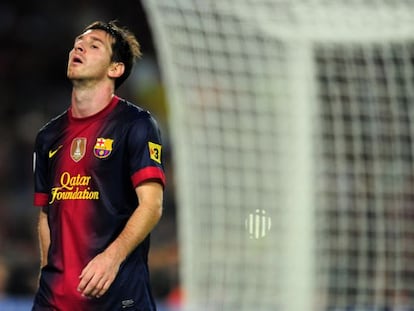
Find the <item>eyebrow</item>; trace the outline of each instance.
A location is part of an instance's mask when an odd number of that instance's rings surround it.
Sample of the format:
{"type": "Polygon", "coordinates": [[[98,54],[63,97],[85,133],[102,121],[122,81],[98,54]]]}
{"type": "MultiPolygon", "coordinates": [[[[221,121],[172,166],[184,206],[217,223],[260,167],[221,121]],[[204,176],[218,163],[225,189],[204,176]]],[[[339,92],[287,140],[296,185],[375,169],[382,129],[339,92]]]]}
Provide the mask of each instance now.
{"type": "MultiPolygon", "coordinates": [[[[101,43],[101,44],[105,45],[105,42],[101,39],[95,36],[91,35],[90,38],[93,40],[91,41],[96,41],[101,43]]],[[[75,38],[75,42],[79,40],[83,40],[82,39],[84,36],[84,34],[82,34],[80,35],[75,38]]]]}

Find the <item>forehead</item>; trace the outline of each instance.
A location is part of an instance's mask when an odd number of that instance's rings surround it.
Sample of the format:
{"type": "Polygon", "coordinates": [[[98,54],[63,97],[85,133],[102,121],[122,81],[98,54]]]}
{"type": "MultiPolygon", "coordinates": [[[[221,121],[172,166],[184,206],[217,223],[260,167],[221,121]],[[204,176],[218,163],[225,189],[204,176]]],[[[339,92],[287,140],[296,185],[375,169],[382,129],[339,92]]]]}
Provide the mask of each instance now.
{"type": "Polygon", "coordinates": [[[110,45],[111,44],[113,40],[112,36],[105,31],[100,29],[90,29],[77,36],[75,40],[79,40],[86,39],[101,42],[101,43],[110,45]]]}

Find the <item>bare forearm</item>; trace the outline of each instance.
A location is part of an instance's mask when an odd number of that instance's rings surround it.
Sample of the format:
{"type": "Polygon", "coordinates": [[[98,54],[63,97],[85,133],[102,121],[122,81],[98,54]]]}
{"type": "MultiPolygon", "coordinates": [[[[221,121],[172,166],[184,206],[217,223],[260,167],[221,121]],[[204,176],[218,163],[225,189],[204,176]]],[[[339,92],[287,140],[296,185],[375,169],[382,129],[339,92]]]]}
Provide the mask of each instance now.
{"type": "Polygon", "coordinates": [[[81,272],[80,277],[80,282],[77,290],[86,296],[101,297],[108,289],[117,275],[120,265],[128,256],[148,235],[160,219],[162,212],[163,189],[160,184],[153,182],[149,182],[135,188],[138,197],[139,205],[129,219],[125,227],[116,239],[107,247],[105,251],[99,254],[92,259],[81,272]]]}
{"type": "Polygon", "coordinates": [[[117,257],[121,263],[149,234],[161,218],[162,212],[163,190],[159,183],[148,183],[137,188],[136,191],[140,202],[138,207],[134,212],[128,221],[124,229],[113,243],[109,245],[105,252],[106,252],[117,257]]]}
{"type": "Polygon", "coordinates": [[[162,211],[160,206],[149,206],[141,204],[135,211],[127,223],[125,227],[116,240],[107,248],[106,252],[116,255],[121,263],[143,240],[144,240],[156,225],[160,219],[162,211]]]}

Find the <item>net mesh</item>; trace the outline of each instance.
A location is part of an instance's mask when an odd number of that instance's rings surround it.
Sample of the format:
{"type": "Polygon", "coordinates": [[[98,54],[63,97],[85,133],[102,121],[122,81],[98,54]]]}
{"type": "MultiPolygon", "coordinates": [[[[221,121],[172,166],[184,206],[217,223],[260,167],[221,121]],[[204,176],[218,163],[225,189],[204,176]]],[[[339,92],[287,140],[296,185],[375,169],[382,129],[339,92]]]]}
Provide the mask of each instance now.
{"type": "Polygon", "coordinates": [[[413,289],[414,221],[412,214],[413,185],[412,102],[413,89],[414,21],[410,14],[414,8],[414,1],[383,0],[359,1],[205,0],[145,0],[144,4],[153,30],[169,101],[170,126],[173,146],[179,220],[182,282],[188,310],[296,310],[369,310],[413,306],[413,289]]]}
{"type": "Polygon", "coordinates": [[[401,43],[356,44],[352,46],[320,46],[316,49],[315,58],[319,88],[318,97],[321,108],[319,118],[321,124],[319,136],[321,143],[320,156],[324,161],[319,164],[321,177],[318,186],[317,210],[322,220],[319,224],[318,231],[322,246],[319,253],[322,257],[320,268],[326,279],[323,284],[327,292],[330,305],[346,306],[350,304],[359,306],[374,305],[378,307],[404,305],[414,307],[413,294],[413,270],[412,263],[414,230],[413,207],[413,129],[412,125],[413,111],[413,74],[412,70],[414,51],[413,41],[401,43]]]}

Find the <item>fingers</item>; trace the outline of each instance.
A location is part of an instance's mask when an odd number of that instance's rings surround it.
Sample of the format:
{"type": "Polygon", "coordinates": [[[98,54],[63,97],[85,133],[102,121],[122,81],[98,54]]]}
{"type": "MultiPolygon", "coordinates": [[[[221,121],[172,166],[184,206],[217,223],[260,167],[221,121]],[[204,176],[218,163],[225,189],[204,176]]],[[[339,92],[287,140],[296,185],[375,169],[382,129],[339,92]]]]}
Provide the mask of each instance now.
{"type": "MultiPolygon", "coordinates": [[[[106,281],[103,279],[101,279],[94,287],[92,284],[91,291],[91,292],[86,294],[87,296],[99,298],[104,295],[109,288],[109,287],[111,283],[112,282],[106,281]]],[[[84,291],[87,292],[88,288],[84,291]]]]}
{"type": "Polygon", "coordinates": [[[94,272],[90,272],[89,265],[89,263],[82,271],[79,277],[80,281],[77,290],[83,294],[81,295],[87,295],[88,292],[90,292],[90,287],[94,284],[90,284],[91,281],[94,276],[94,272]]]}
{"type": "Polygon", "coordinates": [[[105,294],[111,285],[115,278],[118,272],[119,268],[119,264],[113,257],[109,256],[105,253],[101,253],[91,260],[82,271],[79,277],[80,280],[78,286],[77,290],[84,296],[89,297],[93,297],[98,298],[105,294]]]}
{"type": "Polygon", "coordinates": [[[85,268],[82,272],[80,276],[80,282],[77,289],[83,296],[99,298],[104,295],[109,288],[113,280],[110,276],[103,273],[93,272],[92,270],[85,268]]]}
{"type": "MultiPolygon", "coordinates": [[[[100,284],[97,288],[97,290],[95,296],[97,298],[98,298],[102,297],[107,291],[108,290],[111,283],[112,282],[107,281],[102,283],[104,284],[101,287],[100,284]],[[100,291],[99,289],[100,287],[100,291]]],[[[92,295],[94,295],[93,293],[92,295]]]]}

